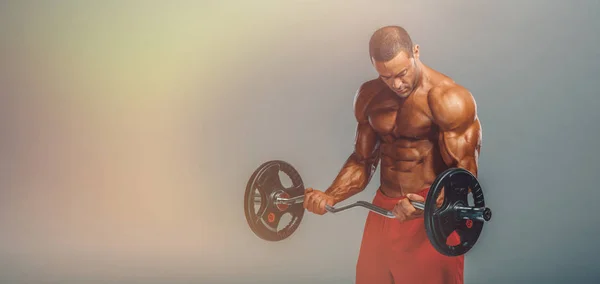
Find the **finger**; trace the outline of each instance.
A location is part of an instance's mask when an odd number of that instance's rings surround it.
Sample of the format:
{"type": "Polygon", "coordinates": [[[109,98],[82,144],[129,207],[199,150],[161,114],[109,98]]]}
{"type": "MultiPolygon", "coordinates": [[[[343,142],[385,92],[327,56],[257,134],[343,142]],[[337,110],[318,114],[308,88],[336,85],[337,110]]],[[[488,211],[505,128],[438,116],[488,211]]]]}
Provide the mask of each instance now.
{"type": "Polygon", "coordinates": [[[402,212],[400,204],[397,204],[392,211],[398,221],[402,222],[405,221],[406,217],[404,213],[402,212]]]}
{"type": "Polygon", "coordinates": [[[423,214],[424,213],[423,210],[416,208],[412,203],[412,202],[416,202],[425,203],[425,199],[423,196],[416,194],[407,194],[407,198],[411,200],[411,202],[410,206],[412,209],[410,213],[413,216],[419,216],[423,214]]]}
{"type": "Polygon", "coordinates": [[[311,200],[310,205],[313,213],[317,213],[318,215],[319,208],[319,204],[322,199],[323,198],[319,195],[321,194],[315,194],[313,199],[311,200]]]}
{"type": "Polygon", "coordinates": [[[441,190],[437,198],[438,199],[443,199],[445,194],[443,189],[442,192],[441,190]]]}
{"type": "Polygon", "coordinates": [[[326,199],[322,199],[319,204],[318,208],[319,210],[319,214],[323,215],[324,214],[327,212],[325,208],[326,204],[327,206],[327,201],[326,199]]]}
{"type": "Polygon", "coordinates": [[[412,213],[412,216],[417,217],[419,217],[423,215],[424,213],[424,211],[420,209],[418,209],[414,207],[413,206],[414,210],[412,213]]]}
{"type": "Polygon", "coordinates": [[[314,212],[314,208],[313,204],[314,200],[317,196],[316,192],[312,191],[309,195],[305,200],[306,209],[310,212],[314,212]]]}
{"type": "Polygon", "coordinates": [[[403,199],[401,203],[400,204],[401,210],[403,213],[404,214],[408,216],[412,215],[416,209],[414,207],[408,200],[409,199],[403,199]]]}
{"type": "Polygon", "coordinates": [[[315,209],[318,213],[318,214],[322,215],[326,213],[325,206],[327,200],[324,195],[320,195],[318,200],[315,205],[315,209]]]}
{"type": "Polygon", "coordinates": [[[438,198],[439,198],[443,199],[445,195],[445,190],[443,187],[438,196],[438,198]]]}
{"type": "Polygon", "coordinates": [[[410,193],[412,194],[407,194],[407,198],[412,201],[423,202],[425,201],[425,198],[420,195],[416,194],[414,194],[410,193]]]}
{"type": "Polygon", "coordinates": [[[406,209],[405,208],[406,199],[402,199],[402,200],[398,202],[394,208],[395,214],[397,218],[401,220],[406,218],[408,213],[406,209]]]}
{"type": "Polygon", "coordinates": [[[414,207],[409,201],[405,199],[407,201],[402,204],[403,208],[402,209],[404,213],[406,216],[406,220],[415,219],[413,218],[420,217],[423,213],[423,211],[414,207]]]}
{"type": "Polygon", "coordinates": [[[309,197],[309,194],[305,192],[304,198],[303,201],[303,208],[306,209],[307,207],[307,201],[309,197]]]}
{"type": "Polygon", "coordinates": [[[308,190],[307,188],[307,193],[305,193],[303,204],[303,207],[306,209],[308,209],[308,205],[312,194],[312,192],[308,191],[308,190]]]}
{"type": "Polygon", "coordinates": [[[444,191],[441,191],[441,192],[438,196],[436,200],[436,206],[439,207],[443,204],[444,198],[444,191]]]}
{"type": "Polygon", "coordinates": [[[310,212],[314,212],[313,207],[314,207],[313,204],[316,194],[312,193],[314,194],[311,194],[309,198],[308,198],[306,202],[307,206],[306,210],[307,209],[310,212]]]}
{"type": "Polygon", "coordinates": [[[318,214],[318,204],[320,200],[320,196],[317,194],[316,193],[313,199],[311,199],[310,206],[312,212],[316,214],[318,214]]]}

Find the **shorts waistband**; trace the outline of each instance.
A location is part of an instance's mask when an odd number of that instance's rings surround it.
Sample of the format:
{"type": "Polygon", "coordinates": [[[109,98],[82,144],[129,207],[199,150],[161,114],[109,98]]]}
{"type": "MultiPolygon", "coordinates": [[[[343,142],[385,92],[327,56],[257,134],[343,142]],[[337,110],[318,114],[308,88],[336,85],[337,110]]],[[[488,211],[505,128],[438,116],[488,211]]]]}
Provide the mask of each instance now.
{"type": "MultiPolygon", "coordinates": [[[[377,206],[381,207],[387,210],[392,210],[395,205],[401,200],[405,198],[406,198],[406,196],[396,197],[391,197],[386,195],[382,192],[381,188],[378,188],[376,192],[375,196],[373,200],[373,204],[377,206]]],[[[422,189],[418,192],[413,193],[419,195],[420,195],[425,198],[426,198],[430,188],[428,187],[422,189]]]]}

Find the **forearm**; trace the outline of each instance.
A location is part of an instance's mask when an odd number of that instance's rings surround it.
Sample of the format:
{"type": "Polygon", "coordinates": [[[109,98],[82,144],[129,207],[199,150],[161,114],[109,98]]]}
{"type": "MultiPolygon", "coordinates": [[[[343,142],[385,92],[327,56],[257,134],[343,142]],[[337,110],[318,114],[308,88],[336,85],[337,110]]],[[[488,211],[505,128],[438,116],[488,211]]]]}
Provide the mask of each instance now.
{"type": "Polygon", "coordinates": [[[468,138],[463,135],[453,135],[447,132],[442,138],[441,151],[447,166],[452,167],[464,168],[469,171],[475,176],[477,176],[478,168],[478,164],[479,146],[478,139],[473,140],[468,138]]]}
{"type": "Polygon", "coordinates": [[[469,156],[461,159],[456,163],[455,167],[462,168],[466,169],[467,170],[472,173],[475,177],[477,177],[478,167],[476,158],[471,156],[469,156]]]}
{"type": "Polygon", "coordinates": [[[346,162],[330,187],[325,192],[334,198],[336,203],[344,200],[360,192],[365,189],[373,175],[377,166],[378,158],[362,159],[355,153],[353,153],[346,162]]]}

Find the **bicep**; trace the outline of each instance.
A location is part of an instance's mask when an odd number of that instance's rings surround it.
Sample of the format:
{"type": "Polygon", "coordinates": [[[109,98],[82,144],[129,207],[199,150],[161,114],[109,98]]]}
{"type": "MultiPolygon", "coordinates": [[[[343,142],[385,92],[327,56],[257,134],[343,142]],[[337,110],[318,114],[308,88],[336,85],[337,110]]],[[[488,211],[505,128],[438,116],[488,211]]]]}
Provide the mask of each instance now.
{"type": "Polygon", "coordinates": [[[443,159],[447,166],[465,168],[476,174],[477,169],[477,162],[481,141],[481,126],[477,117],[476,103],[469,92],[461,89],[462,90],[452,90],[436,93],[431,96],[429,101],[434,119],[439,128],[440,133],[439,138],[440,150],[443,159]]]}

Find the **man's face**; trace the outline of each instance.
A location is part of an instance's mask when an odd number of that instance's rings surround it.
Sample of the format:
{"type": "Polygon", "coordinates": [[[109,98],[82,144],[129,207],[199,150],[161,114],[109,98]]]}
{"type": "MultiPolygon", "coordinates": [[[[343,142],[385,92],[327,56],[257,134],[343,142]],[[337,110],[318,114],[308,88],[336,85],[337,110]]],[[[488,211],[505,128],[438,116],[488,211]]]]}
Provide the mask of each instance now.
{"type": "Polygon", "coordinates": [[[408,97],[415,88],[417,83],[416,60],[418,54],[418,50],[414,57],[410,58],[406,52],[401,52],[395,57],[389,61],[383,62],[372,60],[374,66],[381,78],[396,94],[402,98],[408,97]]]}

